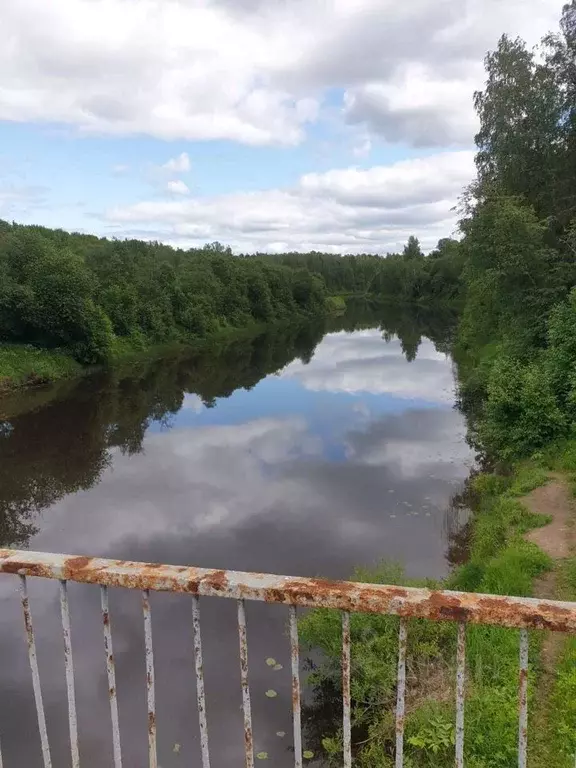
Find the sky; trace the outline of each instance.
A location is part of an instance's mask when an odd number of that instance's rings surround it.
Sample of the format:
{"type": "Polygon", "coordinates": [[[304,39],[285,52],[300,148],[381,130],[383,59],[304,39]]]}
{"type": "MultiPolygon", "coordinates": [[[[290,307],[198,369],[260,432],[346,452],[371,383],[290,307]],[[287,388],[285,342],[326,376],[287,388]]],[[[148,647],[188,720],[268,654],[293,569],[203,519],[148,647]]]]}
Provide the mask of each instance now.
{"type": "Polygon", "coordinates": [[[412,233],[419,237],[425,250],[456,231],[456,205],[461,191],[474,175],[474,137],[477,125],[471,97],[483,83],[483,58],[503,33],[524,38],[530,46],[559,24],[562,0],[279,0],[1,0],[0,95],[0,218],[120,238],[137,237],[188,248],[219,240],[238,252],[308,250],[342,253],[397,251],[412,233]]]}

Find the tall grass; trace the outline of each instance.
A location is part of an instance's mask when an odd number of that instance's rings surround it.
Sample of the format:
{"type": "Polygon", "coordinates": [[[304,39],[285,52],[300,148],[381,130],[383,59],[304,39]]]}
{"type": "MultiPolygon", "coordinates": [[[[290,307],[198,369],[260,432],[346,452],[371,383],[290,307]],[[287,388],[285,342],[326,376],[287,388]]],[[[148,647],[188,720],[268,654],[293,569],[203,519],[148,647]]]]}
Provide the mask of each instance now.
{"type": "Polygon", "coordinates": [[[70,356],[60,351],[39,349],[29,345],[0,345],[0,391],[26,386],[36,385],[49,382],[58,379],[79,375],[82,371],[82,366],[70,356]]]}

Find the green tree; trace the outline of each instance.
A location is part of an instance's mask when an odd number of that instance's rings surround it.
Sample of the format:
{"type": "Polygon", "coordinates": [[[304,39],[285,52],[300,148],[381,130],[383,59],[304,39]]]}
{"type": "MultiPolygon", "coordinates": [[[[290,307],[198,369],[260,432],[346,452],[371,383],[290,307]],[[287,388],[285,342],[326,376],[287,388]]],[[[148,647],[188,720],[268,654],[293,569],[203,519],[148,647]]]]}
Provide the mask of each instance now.
{"type": "Polygon", "coordinates": [[[409,238],[407,243],[404,247],[402,255],[405,260],[420,259],[424,259],[424,255],[421,249],[419,241],[415,236],[411,235],[409,238]]]}
{"type": "Polygon", "coordinates": [[[550,68],[538,62],[533,52],[528,51],[524,42],[519,39],[512,40],[504,35],[500,40],[497,50],[488,54],[485,60],[487,79],[485,89],[475,93],[474,102],[481,124],[476,140],[478,151],[476,159],[478,178],[474,191],[481,201],[496,188],[505,194],[525,196],[534,207],[538,215],[550,215],[554,210],[558,173],[562,163],[561,128],[562,104],[553,73],[550,68]]]}

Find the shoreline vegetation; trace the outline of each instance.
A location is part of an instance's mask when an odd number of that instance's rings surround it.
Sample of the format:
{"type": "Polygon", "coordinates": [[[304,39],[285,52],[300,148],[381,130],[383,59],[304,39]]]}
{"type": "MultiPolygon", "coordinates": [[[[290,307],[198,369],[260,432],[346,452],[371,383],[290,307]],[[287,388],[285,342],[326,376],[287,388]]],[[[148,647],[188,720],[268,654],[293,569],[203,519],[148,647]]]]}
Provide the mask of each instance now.
{"type": "MultiPolygon", "coordinates": [[[[248,326],[217,331],[201,339],[196,338],[140,347],[134,346],[128,341],[118,344],[105,364],[83,366],[64,350],[50,350],[27,345],[0,344],[0,396],[21,390],[53,384],[66,379],[72,379],[91,374],[109,367],[115,368],[142,361],[151,361],[160,357],[188,350],[193,352],[201,347],[208,347],[214,344],[223,344],[257,335],[270,328],[270,325],[252,323],[248,326]]],[[[328,313],[336,314],[335,310],[327,309],[328,313]]],[[[286,325],[277,323],[275,327],[286,325]]]]}

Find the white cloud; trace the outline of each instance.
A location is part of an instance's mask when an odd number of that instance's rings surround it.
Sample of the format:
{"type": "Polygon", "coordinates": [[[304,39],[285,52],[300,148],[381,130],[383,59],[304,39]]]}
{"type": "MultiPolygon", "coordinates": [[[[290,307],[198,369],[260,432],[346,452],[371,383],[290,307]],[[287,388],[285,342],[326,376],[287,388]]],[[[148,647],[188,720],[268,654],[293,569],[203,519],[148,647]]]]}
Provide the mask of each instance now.
{"type": "Polygon", "coordinates": [[[165,139],[229,139],[250,144],[296,144],[304,139],[307,124],[317,119],[319,105],[329,89],[347,90],[344,116],[387,138],[420,144],[468,143],[472,139],[469,85],[482,82],[481,58],[503,32],[524,35],[531,43],[556,24],[561,9],[559,0],[414,0],[400,5],[394,0],[297,0],[288,3],[277,0],[194,0],[4,0],[0,12],[1,27],[11,31],[0,50],[0,120],[53,122],[74,126],[84,133],[145,134],[165,139]]]}
{"type": "Polygon", "coordinates": [[[186,152],[182,152],[179,156],[170,159],[160,167],[165,170],[171,173],[181,173],[188,172],[191,166],[189,157],[186,152]]]}
{"type": "Polygon", "coordinates": [[[198,394],[192,393],[186,393],[184,396],[183,402],[180,410],[190,410],[196,413],[200,413],[205,407],[202,400],[198,394]]]}
{"type": "Polygon", "coordinates": [[[117,164],[112,167],[112,171],[113,175],[118,176],[120,176],[126,174],[129,170],[130,169],[129,165],[125,164],[117,164]]]}
{"type": "Polygon", "coordinates": [[[321,173],[306,174],[301,178],[300,185],[303,191],[315,196],[328,196],[343,204],[381,208],[394,207],[399,208],[419,204],[436,202],[457,191],[471,178],[474,166],[474,153],[466,151],[442,153],[429,157],[401,161],[389,166],[375,166],[366,170],[355,168],[339,169],[321,173]]]}
{"type": "Polygon", "coordinates": [[[475,78],[443,80],[432,79],[430,73],[420,65],[408,66],[402,75],[389,82],[369,82],[346,93],[344,113],[348,122],[364,124],[375,134],[390,142],[407,141],[417,147],[457,145],[469,145],[478,128],[478,123],[473,109],[472,94],[482,84],[482,74],[475,78]]]}
{"type": "Polygon", "coordinates": [[[189,195],[190,191],[187,185],[181,180],[172,180],[167,182],[166,187],[166,191],[172,194],[177,195],[189,195]]]}
{"type": "Polygon", "coordinates": [[[400,162],[387,166],[377,166],[364,170],[354,167],[304,175],[293,189],[278,189],[169,201],[150,200],[107,210],[105,220],[116,227],[115,232],[192,246],[212,240],[219,240],[243,251],[265,250],[276,251],[291,249],[304,250],[317,249],[332,252],[384,252],[398,250],[410,234],[417,233],[425,247],[433,247],[439,238],[450,234],[457,223],[452,209],[463,187],[473,177],[473,152],[460,151],[400,162]]]}

